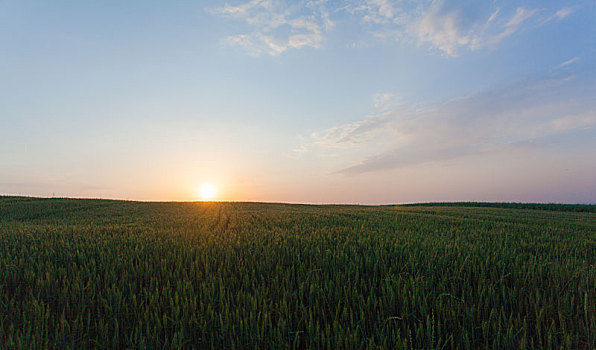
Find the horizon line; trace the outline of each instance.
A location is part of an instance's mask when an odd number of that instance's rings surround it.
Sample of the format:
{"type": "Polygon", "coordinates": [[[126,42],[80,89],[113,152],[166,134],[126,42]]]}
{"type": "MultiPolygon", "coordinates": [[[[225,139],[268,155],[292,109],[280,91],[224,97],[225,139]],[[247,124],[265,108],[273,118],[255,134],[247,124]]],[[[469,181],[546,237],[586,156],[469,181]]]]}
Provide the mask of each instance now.
{"type": "Polygon", "coordinates": [[[296,202],[268,201],[232,200],[145,200],[133,199],[113,198],[91,197],[73,197],[51,196],[39,196],[15,194],[0,194],[0,198],[5,197],[11,197],[37,199],[59,199],[82,200],[93,200],[116,201],[128,202],[149,203],[236,203],[259,204],[275,204],[298,205],[325,206],[395,206],[406,205],[410,206],[414,205],[445,204],[517,204],[526,205],[530,204],[549,205],[573,205],[596,206],[596,202],[589,203],[553,202],[527,202],[505,201],[472,201],[468,200],[446,201],[399,202],[382,204],[339,203],[332,203],[296,202]]]}

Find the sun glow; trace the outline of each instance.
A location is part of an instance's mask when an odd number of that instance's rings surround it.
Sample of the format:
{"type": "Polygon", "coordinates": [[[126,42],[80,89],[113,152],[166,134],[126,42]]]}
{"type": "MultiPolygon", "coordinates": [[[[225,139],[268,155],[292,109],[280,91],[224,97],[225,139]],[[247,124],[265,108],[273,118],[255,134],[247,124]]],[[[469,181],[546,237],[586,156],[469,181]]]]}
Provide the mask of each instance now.
{"type": "Polygon", "coordinates": [[[200,188],[198,192],[198,193],[202,200],[213,200],[217,194],[217,187],[214,185],[210,183],[204,183],[200,188]]]}

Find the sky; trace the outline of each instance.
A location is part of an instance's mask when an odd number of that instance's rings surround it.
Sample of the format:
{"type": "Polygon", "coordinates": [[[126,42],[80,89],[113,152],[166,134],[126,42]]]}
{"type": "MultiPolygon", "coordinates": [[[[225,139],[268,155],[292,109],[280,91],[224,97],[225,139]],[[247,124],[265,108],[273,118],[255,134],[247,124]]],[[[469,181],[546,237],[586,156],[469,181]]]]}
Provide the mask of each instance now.
{"type": "Polygon", "coordinates": [[[217,189],[216,200],[316,203],[386,204],[437,201],[487,201],[596,203],[596,3],[592,1],[404,1],[378,0],[344,1],[321,0],[301,1],[28,1],[0,0],[0,194],[51,197],[80,197],[172,201],[198,201],[206,183],[217,189]]]}

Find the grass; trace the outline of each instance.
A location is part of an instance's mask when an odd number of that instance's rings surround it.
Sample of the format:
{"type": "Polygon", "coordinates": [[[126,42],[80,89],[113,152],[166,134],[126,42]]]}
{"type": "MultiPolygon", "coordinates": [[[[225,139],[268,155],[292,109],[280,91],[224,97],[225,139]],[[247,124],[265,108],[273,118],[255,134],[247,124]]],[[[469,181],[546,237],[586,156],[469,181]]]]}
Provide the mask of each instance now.
{"type": "Polygon", "coordinates": [[[428,349],[595,348],[596,216],[592,209],[580,212],[472,206],[317,206],[249,203],[143,203],[118,201],[0,197],[0,346],[6,348],[296,348],[423,348],[428,349]]]}

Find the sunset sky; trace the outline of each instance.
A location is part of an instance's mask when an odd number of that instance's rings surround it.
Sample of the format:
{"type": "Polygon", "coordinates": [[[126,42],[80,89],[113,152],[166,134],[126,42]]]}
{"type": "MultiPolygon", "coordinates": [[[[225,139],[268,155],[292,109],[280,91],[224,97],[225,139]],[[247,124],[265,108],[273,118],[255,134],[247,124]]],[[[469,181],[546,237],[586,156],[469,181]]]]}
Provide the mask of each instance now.
{"type": "Polygon", "coordinates": [[[592,1],[266,1],[0,1],[0,194],[150,200],[197,200],[208,185],[217,189],[215,200],[379,204],[430,201],[495,201],[596,203],[596,3],[592,1]]]}

